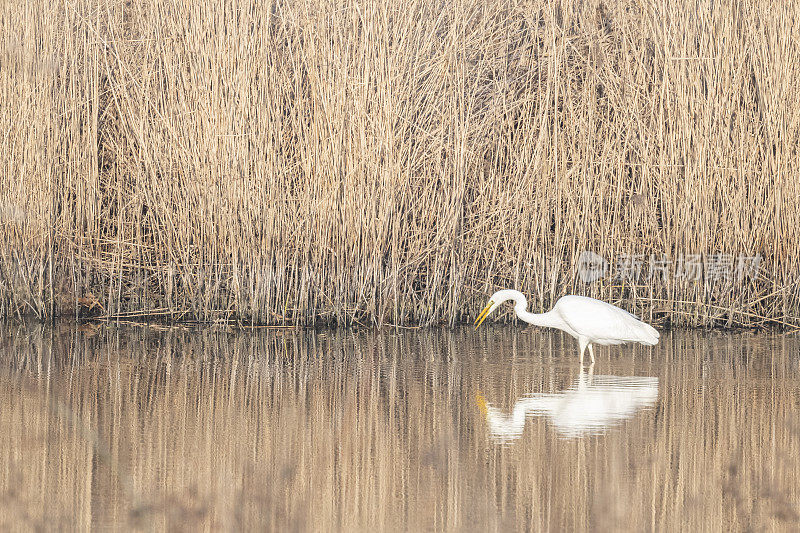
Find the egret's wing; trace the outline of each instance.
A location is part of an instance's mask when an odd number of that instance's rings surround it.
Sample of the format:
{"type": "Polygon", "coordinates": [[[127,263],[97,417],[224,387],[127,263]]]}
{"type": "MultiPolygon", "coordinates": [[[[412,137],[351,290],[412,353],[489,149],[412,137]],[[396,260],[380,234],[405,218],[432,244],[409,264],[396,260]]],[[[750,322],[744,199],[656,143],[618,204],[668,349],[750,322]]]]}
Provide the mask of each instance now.
{"type": "Polygon", "coordinates": [[[554,309],[569,326],[580,335],[598,342],[609,344],[617,344],[625,342],[639,342],[652,345],[658,342],[659,335],[657,331],[628,312],[613,305],[595,299],[579,296],[566,296],[559,299],[554,309]]]}

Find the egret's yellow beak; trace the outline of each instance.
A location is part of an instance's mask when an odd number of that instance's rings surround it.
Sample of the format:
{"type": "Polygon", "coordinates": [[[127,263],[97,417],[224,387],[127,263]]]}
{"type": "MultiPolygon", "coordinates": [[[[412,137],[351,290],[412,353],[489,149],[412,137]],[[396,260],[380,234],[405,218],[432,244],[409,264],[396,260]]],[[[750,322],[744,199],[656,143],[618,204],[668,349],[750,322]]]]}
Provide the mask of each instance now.
{"type": "Polygon", "coordinates": [[[474,323],[476,329],[478,328],[488,315],[494,304],[494,302],[490,300],[481,312],[476,319],[474,323]]]}

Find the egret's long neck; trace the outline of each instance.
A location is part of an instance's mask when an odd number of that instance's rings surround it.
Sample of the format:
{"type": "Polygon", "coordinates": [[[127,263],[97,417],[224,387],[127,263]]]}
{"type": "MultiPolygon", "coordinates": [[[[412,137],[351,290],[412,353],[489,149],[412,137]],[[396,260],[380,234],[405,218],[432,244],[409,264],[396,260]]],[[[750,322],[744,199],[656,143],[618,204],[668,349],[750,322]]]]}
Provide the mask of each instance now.
{"type": "Polygon", "coordinates": [[[530,324],[542,327],[548,327],[561,328],[561,320],[551,311],[544,313],[532,313],[527,311],[527,301],[523,299],[515,301],[515,312],[520,319],[530,324]]]}

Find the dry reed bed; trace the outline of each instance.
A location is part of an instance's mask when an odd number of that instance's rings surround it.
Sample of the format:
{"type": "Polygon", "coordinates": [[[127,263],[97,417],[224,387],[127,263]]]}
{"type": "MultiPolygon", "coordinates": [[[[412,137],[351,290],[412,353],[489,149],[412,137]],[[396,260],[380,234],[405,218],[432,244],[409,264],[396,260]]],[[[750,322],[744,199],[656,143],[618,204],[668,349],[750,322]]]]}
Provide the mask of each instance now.
{"type": "Polygon", "coordinates": [[[668,333],[649,358],[633,348],[617,352],[605,362],[604,374],[659,376],[659,404],[601,436],[564,441],[545,418],[530,418],[521,439],[506,447],[489,442],[487,424],[474,400],[477,390],[506,411],[524,393],[560,391],[570,384],[574,347],[560,334],[495,330],[486,336],[460,330],[396,335],[340,332],[250,335],[75,331],[17,329],[3,338],[0,397],[8,408],[1,411],[0,524],[101,526],[111,524],[149,529],[392,530],[508,530],[784,530],[798,527],[800,432],[795,415],[800,397],[788,355],[797,351],[797,340],[784,337],[714,336],[683,332],[668,333]]]}
{"type": "Polygon", "coordinates": [[[454,323],[471,314],[495,287],[516,287],[528,293],[536,307],[549,305],[563,292],[579,292],[618,302],[650,319],[697,325],[800,324],[798,133],[800,129],[799,2],[695,2],[571,1],[409,2],[220,2],[77,0],[56,4],[35,0],[0,5],[0,313],[48,316],[92,307],[103,316],[143,315],[202,320],[231,319],[260,323],[454,323]],[[604,280],[586,284],[577,277],[576,262],[582,249],[613,259],[627,253],[671,259],[691,254],[763,256],[757,278],[604,280]]]}

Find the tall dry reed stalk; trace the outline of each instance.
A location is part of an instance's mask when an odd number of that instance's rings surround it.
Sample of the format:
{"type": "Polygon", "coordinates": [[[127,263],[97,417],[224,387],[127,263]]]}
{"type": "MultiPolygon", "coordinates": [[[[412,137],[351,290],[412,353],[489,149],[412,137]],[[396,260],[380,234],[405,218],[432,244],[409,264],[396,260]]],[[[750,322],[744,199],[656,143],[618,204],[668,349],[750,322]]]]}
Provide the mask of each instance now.
{"type": "Polygon", "coordinates": [[[535,307],[549,306],[561,293],[578,292],[620,303],[650,319],[691,325],[800,323],[799,143],[800,5],[797,1],[696,2],[570,1],[411,2],[253,1],[218,2],[74,0],[56,4],[34,0],[0,5],[0,185],[0,312],[47,316],[93,306],[104,316],[153,316],[262,323],[454,323],[473,313],[494,288],[515,287],[529,294],[535,307]],[[690,278],[581,280],[575,268],[584,249],[610,259],[637,254],[675,261],[689,254],[715,255],[763,257],[757,275],[690,278]]]}

